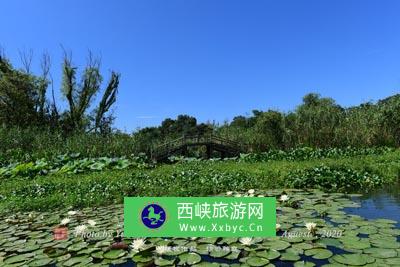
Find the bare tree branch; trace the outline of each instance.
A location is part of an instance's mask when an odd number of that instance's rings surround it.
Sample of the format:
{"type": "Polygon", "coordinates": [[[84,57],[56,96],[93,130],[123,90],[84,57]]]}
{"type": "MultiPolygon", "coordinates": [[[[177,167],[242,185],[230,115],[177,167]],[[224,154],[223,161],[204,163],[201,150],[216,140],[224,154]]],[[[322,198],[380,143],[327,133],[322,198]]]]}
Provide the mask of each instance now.
{"type": "Polygon", "coordinates": [[[25,48],[23,51],[19,50],[19,53],[20,59],[22,63],[24,69],[26,73],[30,74],[31,66],[33,58],[33,50],[31,49],[28,50],[28,52],[25,48]]]}

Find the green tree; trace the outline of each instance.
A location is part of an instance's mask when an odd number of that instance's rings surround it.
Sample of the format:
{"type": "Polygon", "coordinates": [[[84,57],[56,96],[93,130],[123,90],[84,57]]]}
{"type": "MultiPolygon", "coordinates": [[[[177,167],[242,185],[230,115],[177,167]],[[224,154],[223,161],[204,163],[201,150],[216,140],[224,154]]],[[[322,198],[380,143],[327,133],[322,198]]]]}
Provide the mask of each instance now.
{"type": "Polygon", "coordinates": [[[119,84],[120,75],[114,72],[111,73],[111,77],[107,85],[99,105],[94,111],[95,115],[91,117],[87,114],[89,109],[95,96],[100,92],[103,78],[100,72],[100,62],[98,59],[94,59],[90,53],[89,55],[88,62],[81,76],[81,81],[79,84],[76,77],[77,67],[72,64],[71,56],[64,55],[63,68],[62,91],[68,102],[69,108],[68,112],[64,116],[64,127],[68,132],[87,130],[104,131],[112,122],[112,117],[105,118],[105,116],[115,102],[119,84]]]}
{"type": "Polygon", "coordinates": [[[26,127],[32,125],[39,125],[45,121],[45,102],[42,95],[45,94],[48,83],[40,77],[37,77],[21,70],[16,70],[6,58],[0,56],[0,124],[8,126],[13,126],[26,127]]]}
{"type": "Polygon", "coordinates": [[[321,147],[334,146],[336,143],[336,129],[340,124],[343,119],[344,109],[337,105],[333,99],[329,98],[321,98],[319,94],[311,93],[303,97],[303,104],[296,109],[297,121],[297,127],[296,131],[299,137],[299,142],[304,145],[321,147]]]}
{"type": "Polygon", "coordinates": [[[261,143],[260,141],[259,148],[263,150],[270,148],[283,148],[284,127],[283,120],[283,115],[279,112],[271,110],[262,113],[258,117],[255,126],[255,131],[260,138],[261,143]]]}

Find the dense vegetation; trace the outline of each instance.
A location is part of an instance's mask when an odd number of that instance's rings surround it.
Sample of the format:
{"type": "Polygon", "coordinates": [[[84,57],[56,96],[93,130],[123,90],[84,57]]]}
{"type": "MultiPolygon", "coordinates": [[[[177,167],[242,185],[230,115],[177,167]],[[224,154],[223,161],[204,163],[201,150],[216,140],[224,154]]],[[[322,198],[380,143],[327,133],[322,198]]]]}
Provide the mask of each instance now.
{"type": "MultiPolygon", "coordinates": [[[[302,103],[291,112],[285,113],[271,110],[265,111],[254,110],[251,116],[237,116],[231,122],[222,124],[200,123],[195,118],[188,115],[180,115],[175,119],[166,118],[159,127],[148,127],[129,134],[112,129],[113,118],[111,108],[116,101],[120,75],[112,71],[109,80],[101,90],[103,78],[100,72],[100,62],[89,53],[87,64],[79,78],[70,55],[65,53],[62,66],[62,83],[59,89],[65,98],[67,108],[60,111],[53,98],[49,100],[47,95],[54,95],[52,80],[49,71],[50,59],[45,55],[42,61],[42,74],[36,76],[31,72],[29,57],[25,57],[24,69],[15,69],[4,55],[0,56],[0,186],[0,209],[40,209],[52,207],[101,205],[121,201],[124,195],[210,195],[224,191],[251,188],[274,188],[278,187],[319,188],[336,191],[366,190],[393,181],[399,177],[399,151],[392,148],[400,145],[400,94],[380,101],[347,108],[342,107],[333,100],[312,93],[305,96],[302,103]],[[204,161],[178,157],[170,158],[176,164],[153,167],[152,163],[144,157],[158,144],[185,135],[207,135],[213,133],[239,142],[247,151],[236,159],[204,161]],[[96,97],[102,91],[102,97],[96,97]]],[[[188,151],[196,155],[200,151],[188,151]]]]}
{"type": "Polygon", "coordinates": [[[50,175],[39,175],[33,176],[19,175],[4,177],[0,180],[0,211],[11,210],[40,210],[72,206],[77,208],[91,206],[96,206],[114,203],[121,203],[124,196],[200,196],[217,194],[225,191],[246,190],[252,188],[267,189],[284,187],[311,188],[323,188],[327,190],[346,192],[371,189],[373,187],[394,182],[400,177],[399,150],[383,154],[336,158],[314,159],[299,161],[289,161],[285,160],[264,162],[241,162],[236,160],[214,161],[197,161],[178,163],[171,165],[162,165],[155,168],[105,168],[100,172],[96,170],[89,170],[84,173],[65,173],[55,172],[50,175]]]}

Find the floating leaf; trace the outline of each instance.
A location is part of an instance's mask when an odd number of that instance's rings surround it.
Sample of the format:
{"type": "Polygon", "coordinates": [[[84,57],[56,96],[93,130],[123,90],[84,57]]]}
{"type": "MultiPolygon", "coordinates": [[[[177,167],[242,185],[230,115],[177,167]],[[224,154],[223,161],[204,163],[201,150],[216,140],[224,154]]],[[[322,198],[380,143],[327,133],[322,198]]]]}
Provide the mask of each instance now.
{"type": "Polygon", "coordinates": [[[338,263],[348,265],[361,266],[370,263],[372,263],[376,260],[370,256],[362,254],[344,254],[342,255],[336,255],[331,258],[334,261],[338,263]]]}
{"type": "Polygon", "coordinates": [[[179,260],[180,260],[179,264],[182,265],[186,264],[189,265],[193,265],[199,263],[201,260],[201,256],[195,253],[184,253],[186,254],[179,255],[179,260]]]}
{"type": "Polygon", "coordinates": [[[269,260],[265,258],[259,257],[251,257],[247,259],[246,263],[250,266],[256,267],[260,266],[264,266],[268,264],[269,262],[269,260]]]}

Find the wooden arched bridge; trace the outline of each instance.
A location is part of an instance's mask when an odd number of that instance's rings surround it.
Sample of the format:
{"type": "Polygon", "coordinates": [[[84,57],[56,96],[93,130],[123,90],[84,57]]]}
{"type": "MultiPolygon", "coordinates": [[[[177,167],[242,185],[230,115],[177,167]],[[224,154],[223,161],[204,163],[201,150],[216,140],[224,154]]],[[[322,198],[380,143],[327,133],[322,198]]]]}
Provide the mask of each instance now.
{"type": "Polygon", "coordinates": [[[238,143],[215,135],[208,135],[206,136],[183,136],[179,138],[163,144],[158,146],[154,148],[151,155],[152,159],[159,162],[167,160],[170,156],[175,155],[182,155],[186,156],[188,153],[188,148],[196,146],[202,146],[206,147],[206,157],[211,158],[213,150],[220,153],[221,158],[239,156],[243,150],[242,146],[238,143]]]}

